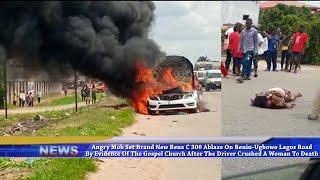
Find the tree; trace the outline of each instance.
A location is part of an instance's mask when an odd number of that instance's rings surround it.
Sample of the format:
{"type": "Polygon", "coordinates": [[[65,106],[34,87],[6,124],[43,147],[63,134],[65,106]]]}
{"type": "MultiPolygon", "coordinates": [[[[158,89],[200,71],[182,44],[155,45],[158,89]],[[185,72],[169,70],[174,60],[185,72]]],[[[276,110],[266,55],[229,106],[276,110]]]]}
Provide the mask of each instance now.
{"type": "Polygon", "coordinates": [[[4,73],[2,72],[4,72],[4,68],[2,62],[0,65],[0,109],[3,109],[4,107],[4,97],[5,93],[4,82],[4,76],[3,78],[4,73]]]}
{"type": "Polygon", "coordinates": [[[319,25],[320,19],[320,14],[316,13],[313,14],[308,8],[304,7],[299,7],[289,6],[281,4],[278,4],[275,8],[269,9],[261,11],[259,19],[260,27],[263,31],[264,30],[268,31],[272,29],[280,29],[280,35],[285,35],[295,33],[298,29],[300,25],[305,25],[307,32],[309,35],[309,44],[306,50],[306,58],[304,63],[313,64],[320,64],[320,54],[319,50],[320,46],[319,35],[320,29],[319,25]]]}
{"type": "Polygon", "coordinates": [[[197,61],[197,62],[210,61],[207,57],[208,56],[200,56],[197,61]]]}

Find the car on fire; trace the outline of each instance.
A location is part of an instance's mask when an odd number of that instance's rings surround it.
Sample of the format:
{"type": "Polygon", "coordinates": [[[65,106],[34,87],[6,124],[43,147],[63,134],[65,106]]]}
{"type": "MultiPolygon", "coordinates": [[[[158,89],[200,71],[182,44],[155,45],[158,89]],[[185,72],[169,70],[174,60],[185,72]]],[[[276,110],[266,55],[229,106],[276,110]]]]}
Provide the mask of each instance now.
{"type": "Polygon", "coordinates": [[[202,95],[200,91],[195,87],[193,66],[191,62],[187,58],[180,56],[167,56],[159,61],[156,66],[155,76],[161,76],[159,72],[163,69],[168,67],[173,69],[174,76],[180,81],[187,83],[193,88],[188,90],[184,90],[180,87],[175,87],[162,92],[161,94],[152,95],[152,96],[148,98],[148,108],[149,114],[157,114],[161,112],[168,111],[185,111],[200,112],[202,95]]]}

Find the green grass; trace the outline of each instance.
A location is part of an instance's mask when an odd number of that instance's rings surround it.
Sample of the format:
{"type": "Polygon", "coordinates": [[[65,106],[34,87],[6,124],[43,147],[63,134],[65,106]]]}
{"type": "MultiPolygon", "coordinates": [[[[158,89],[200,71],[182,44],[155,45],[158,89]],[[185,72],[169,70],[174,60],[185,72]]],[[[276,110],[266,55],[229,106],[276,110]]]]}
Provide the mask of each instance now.
{"type": "Polygon", "coordinates": [[[30,180],[48,180],[46,179],[55,180],[74,180],[85,179],[87,172],[92,172],[96,171],[97,168],[94,160],[93,159],[89,159],[83,158],[85,159],[67,158],[57,158],[53,159],[41,159],[43,160],[47,160],[42,162],[44,163],[39,163],[32,167],[32,172],[33,172],[30,176],[25,178],[25,179],[30,180]]]}
{"type": "MultiPolygon", "coordinates": [[[[38,106],[55,106],[66,105],[75,103],[75,97],[74,93],[70,95],[69,95],[65,97],[66,96],[61,97],[61,96],[56,98],[52,98],[46,102],[38,104],[40,105],[38,106]]],[[[104,94],[105,93],[97,93],[96,96],[97,97],[97,101],[101,100],[102,98],[103,100],[104,94]]],[[[79,93],[77,97],[78,102],[81,102],[81,97],[79,93]]]]}
{"type": "MultiPolygon", "coordinates": [[[[128,102],[124,99],[107,99],[109,100],[104,100],[91,107],[81,107],[77,113],[72,109],[65,111],[22,114],[10,115],[8,120],[0,121],[0,129],[4,129],[19,121],[22,121],[27,119],[31,119],[37,114],[38,114],[50,119],[50,124],[36,132],[36,135],[41,136],[115,136],[121,134],[121,128],[131,125],[134,121],[134,113],[133,109],[128,107],[118,110],[104,107],[103,105],[110,104],[119,104],[128,102]]],[[[19,170],[27,170],[28,174],[24,179],[31,180],[44,180],[48,179],[59,180],[72,180],[85,179],[86,174],[89,172],[94,172],[97,168],[97,166],[94,159],[80,158],[82,159],[70,158],[44,158],[34,159],[33,163],[28,163],[25,161],[15,161],[14,159],[4,158],[0,158],[0,170],[15,168],[19,170]]]]}
{"type": "MultiPolygon", "coordinates": [[[[58,95],[60,96],[54,95],[52,95],[45,97],[41,99],[41,103],[39,105],[36,98],[34,100],[34,107],[45,107],[56,106],[67,105],[75,103],[75,97],[74,93],[72,93],[66,96],[64,96],[58,95]]],[[[101,100],[105,97],[105,93],[101,92],[100,93],[96,93],[97,101],[101,100]]],[[[11,104],[8,104],[8,109],[15,109],[19,108],[19,106],[15,106],[11,104]]],[[[80,92],[77,97],[78,102],[81,102],[81,99],[80,92]]]]}
{"type": "Polygon", "coordinates": [[[36,115],[40,115],[50,119],[53,122],[61,120],[67,118],[68,116],[66,113],[72,114],[75,113],[74,110],[70,109],[71,110],[57,111],[51,111],[38,113],[34,113],[16,114],[12,114],[8,115],[8,119],[6,119],[5,120],[4,115],[0,115],[0,130],[7,128],[11,126],[16,123],[27,120],[29,120],[33,119],[36,115]]]}
{"type": "Polygon", "coordinates": [[[89,172],[94,172],[97,168],[94,160],[86,158],[81,159],[63,158],[46,158],[48,159],[40,158],[30,158],[23,160],[16,160],[12,158],[0,158],[0,171],[2,170],[9,169],[16,173],[15,178],[21,178],[19,172],[22,171],[33,172],[22,179],[31,180],[48,180],[46,179],[55,180],[74,180],[85,179],[86,173],[89,172]]]}
{"type": "Polygon", "coordinates": [[[66,119],[60,121],[51,126],[42,129],[37,132],[37,135],[42,136],[58,136],[56,135],[63,136],[115,136],[120,134],[120,128],[128,126],[132,124],[134,119],[134,114],[132,108],[127,108],[120,110],[109,109],[102,107],[95,107],[88,109],[81,109],[79,113],[66,119]]]}

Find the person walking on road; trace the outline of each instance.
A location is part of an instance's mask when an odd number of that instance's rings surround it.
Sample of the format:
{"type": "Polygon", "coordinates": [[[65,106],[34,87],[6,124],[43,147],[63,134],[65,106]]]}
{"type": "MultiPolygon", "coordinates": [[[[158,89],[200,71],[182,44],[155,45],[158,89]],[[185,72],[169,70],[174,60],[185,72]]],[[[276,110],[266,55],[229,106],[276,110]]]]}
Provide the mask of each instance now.
{"type": "Polygon", "coordinates": [[[92,95],[91,93],[92,97],[92,104],[95,104],[96,102],[96,89],[94,88],[92,88],[92,93],[91,91],[92,95]]]}
{"type": "Polygon", "coordinates": [[[22,107],[22,96],[23,92],[21,91],[20,90],[19,97],[19,107],[22,107]]]}
{"type": "Polygon", "coordinates": [[[271,69],[271,64],[272,66],[272,71],[277,71],[277,55],[280,39],[275,29],[272,29],[271,31],[271,35],[267,34],[268,38],[268,50],[266,55],[267,65],[267,69],[264,71],[270,71],[271,69]]]}
{"type": "Polygon", "coordinates": [[[254,77],[258,77],[258,67],[259,57],[260,57],[264,54],[266,42],[261,33],[257,27],[255,27],[258,32],[257,35],[257,40],[258,52],[257,56],[254,56],[253,59],[253,65],[254,77]]]}
{"type": "Polygon", "coordinates": [[[40,89],[37,93],[38,104],[39,103],[41,102],[42,94],[41,90],[40,89]]]}
{"type": "Polygon", "coordinates": [[[13,100],[13,105],[16,106],[17,104],[17,95],[18,94],[14,93],[13,100]]]}
{"type": "Polygon", "coordinates": [[[84,94],[86,105],[90,105],[90,98],[91,100],[90,94],[90,90],[88,86],[86,85],[84,89],[84,94]]]}
{"type": "Polygon", "coordinates": [[[68,91],[67,87],[66,86],[64,89],[64,94],[66,98],[68,91]]]}
{"type": "Polygon", "coordinates": [[[85,101],[85,92],[84,91],[85,87],[83,86],[80,91],[81,98],[82,102],[85,101]]]}
{"type": "Polygon", "coordinates": [[[290,35],[286,35],[281,42],[281,71],[287,71],[288,69],[290,55],[289,51],[289,47],[290,45],[291,39],[290,35]]]}
{"type": "Polygon", "coordinates": [[[240,50],[240,34],[242,30],[242,26],[240,23],[236,23],[234,28],[234,32],[231,33],[229,39],[229,44],[231,51],[231,52],[233,59],[233,75],[239,76],[240,75],[241,67],[242,62],[243,54],[240,50]]]}
{"type": "Polygon", "coordinates": [[[226,56],[225,66],[228,71],[229,69],[229,68],[231,61],[232,57],[230,43],[230,35],[234,30],[233,28],[229,28],[226,32],[225,34],[227,37],[227,45],[226,52],[227,58],[226,56]]]}
{"type": "Polygon", "coordinates": [[[291,50],[292,54],[292,59],[290,63],[290,68],[287,72],[291,72],[292,68],[292,65],[294,65],[294,73],[297,73],[297,69],[300,65],[300,63],[302,56],[305,52],[306,46],[309,38],[307,33],[305,31],[305,26],[301,25],[303,26],[300,26],[299,31],[295,33],[293,37],[291,50]]]}
{"type": "Polygon", "coordinates": [[[26,100],[26,93],[22,92],[21,93],[21,98],[22,104],[21,102],[21,107],[24,107],[26,100]]]}
{"type": "Polygon", "coordinates": [[[26,100],[26,106],[29,107],[30,105],[30,99],[29,92],[26,92],[25,96],[26,100]]]}
{"type": "Polygon", "coordinates": [[[257,48],[258,39],[257,38],[257,31],[256,29],[252,27],[252,19],[250,18],[249,17],[246,21],[246,28],[242,31],[240,41],[240,52],[241,50],[244,54],[244,57],[242,61],[243,65],[242,77],[236,80],[240,83],[244,82],[242,81],[245,80],[251,80],[250,76],[251,74],[251,67],[253,58],[257,56],[258,53],[257,48]]]}
{"type": "Polygon", "coordinates": [[[29,94],[29,107],[33,107],[33,93],[31,91],[29,94]]]}

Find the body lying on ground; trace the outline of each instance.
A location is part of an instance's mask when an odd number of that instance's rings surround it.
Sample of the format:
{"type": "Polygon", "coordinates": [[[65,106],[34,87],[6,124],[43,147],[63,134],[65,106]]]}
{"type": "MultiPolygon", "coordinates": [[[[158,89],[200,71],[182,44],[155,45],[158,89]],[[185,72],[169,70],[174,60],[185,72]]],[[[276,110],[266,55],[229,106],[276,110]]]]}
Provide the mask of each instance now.
{"type": "Polygon", "coordinates": [[[281,88],[280,88],[276,87],[278,88],[273,88],[269,89],[265,92],[257,93],[254,99],[251,99],[251,105],[257,107],[263,108],[278,109],[283,109],[287,108],[290,109],[294,107],[296,105],[294,104],[290,104],[290,103],[295,101],[298,97],[302,97],[303,96],[299,93],[296,94],[291,92],[291,91],[281,88]]]}

